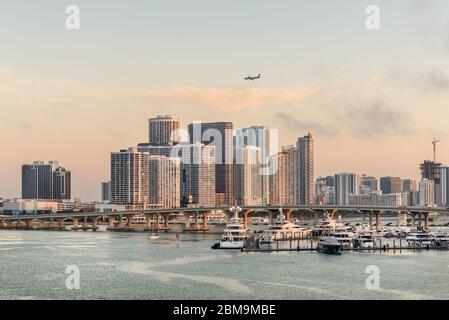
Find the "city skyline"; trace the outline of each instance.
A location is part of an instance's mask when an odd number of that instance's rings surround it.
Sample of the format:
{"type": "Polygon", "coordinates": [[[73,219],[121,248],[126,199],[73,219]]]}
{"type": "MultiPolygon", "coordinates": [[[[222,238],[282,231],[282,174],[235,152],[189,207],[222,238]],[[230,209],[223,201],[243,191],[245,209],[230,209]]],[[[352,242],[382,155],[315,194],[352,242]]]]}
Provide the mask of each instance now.
{"type": "Polygon", "coordinates": [[[365,26],[367,1],[347,1],[343,3],[286,1],[282,5],[257,1],[215,4],[199,0],[195,10],[185,2],[177,1],[177,11],[164,1],[148,1],[130,5],[100,1],[78,1],[81,11],[81,29],[75,33],[64,28],[65,5],[48,0],[38,4],[20,1],[6,3],[0,17],[9,28],[0,31],[5,44],[0,56],[0,110],[7,115],[0,141],[4,150],[14,150],[0,161],[0,197],[14,197],[20,194],[20,164],[39,159],[58,159],[74,172],[72,194],[87,200],[98,199],[98,182],[108,180],[108,152],[134,145],[138,141],[146,141],[148,130],[144,123],[156,114],[172,114],[182,119],[182,126],[200,120],[204,122],[231,121],[237,129],[259,124],[279,130],[280,146],[291,144],[306,132],[312,132],[317,142],[315,153],[315,176],[323,176],[341,172],[358,172],[378,176],[420,177],[416,166],[424,159],[432,159],[431,140],[436,137],[442,140],[438,148],[438,162],[449,163],[448,132],[445,122],[447,114],[445,102],[449,96],[447,53],[447,32],[449,5],[446,1],[377,1],[381,14],[381,25],[378,31],[368,31],[365,26]],[[256,82],[244,82],[243,77],[261,72],[263,76],[256,82]],[[44,18],[34,14],[41,11],[46,13],[44,18]]]}

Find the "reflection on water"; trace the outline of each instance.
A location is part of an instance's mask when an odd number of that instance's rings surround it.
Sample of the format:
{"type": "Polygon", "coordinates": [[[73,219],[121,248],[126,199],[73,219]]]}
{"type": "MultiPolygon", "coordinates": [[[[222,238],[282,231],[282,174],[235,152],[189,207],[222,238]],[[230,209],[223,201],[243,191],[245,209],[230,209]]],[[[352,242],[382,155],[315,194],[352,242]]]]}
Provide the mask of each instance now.
{"type": "Polygon", "coordinates": [[[233,251],[210,250],[210,246],[219,238],[220,234],[182,234],[178,248],[175,233],[162,234],[159,240],[150,240],[148,234],[139,233],[16,231],[0,231],[0,259],[4,272],[0,273],[0,299],[7,299],[449,299],[449,251],[435,251],[405,252],[398,254],[344,252],[341,256],[332,256],[315,253],[244,253],[233,251]],[[81,290],[66,290],[65,283],[67,275],[65,271],[68,265],[76,265],[80,268],[81,290]],[[367,275],[365,271],[368,265],[377,265],[380,269],[380,290],[368,290],[365,286],[367,275]]]}

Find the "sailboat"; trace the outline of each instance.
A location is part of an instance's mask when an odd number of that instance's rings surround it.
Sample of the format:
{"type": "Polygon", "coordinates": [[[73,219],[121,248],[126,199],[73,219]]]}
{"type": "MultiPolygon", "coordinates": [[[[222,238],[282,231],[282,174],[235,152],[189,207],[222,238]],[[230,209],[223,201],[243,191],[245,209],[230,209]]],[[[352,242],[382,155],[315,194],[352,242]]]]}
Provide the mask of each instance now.
{"type": "Polygon", "coordinates": [[[153,224],[152,222],[153,227],[152,229],[152,233],[150,237],[150,239],[154,240],[155,239],[159,239],[159,234],[155,232],[155,225],[154,221],[155,216],[153,214],[153,222],[152,220],[153,224]]]}

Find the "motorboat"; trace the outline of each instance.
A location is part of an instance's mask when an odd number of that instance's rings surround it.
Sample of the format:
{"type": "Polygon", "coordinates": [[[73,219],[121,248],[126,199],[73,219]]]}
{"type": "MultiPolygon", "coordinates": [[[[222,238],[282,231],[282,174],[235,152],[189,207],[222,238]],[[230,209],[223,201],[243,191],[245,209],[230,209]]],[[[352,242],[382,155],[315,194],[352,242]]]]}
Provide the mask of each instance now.
{"type": "Polygon", "coordinates": [[[353,247],[356,248],[374,248],[375,244],[375,239],[372,234],[372,232],[366,231],[362,232],[357,232],[353,239],[353,247]]]}
{"type": "Polygon", "coordinates": [[[324,217],[323,221],[317,225],[312,229],[312,235],[315,236],[319,236],[323,234],[327,234],[334,231],[337,228],[345,227],[342,224],[331,218],[330,214],[326,213],[324,217]]]}
{"type": "Polygon", "coordinates": [[[342,245],[341,244],[336,237],[327,235],[322,235],[319,239],[317,246],[317,251],[329,254],[340,254],[340,250],[342,249],[342,245]]]}
{"type": "Polygon", "coordinates": [[[449,235],[447,232],[441,231],[436,231],[434,235],[435,245],[438,247],[443,247],[448,248],[449,244],[449,235]]]}
{"type": "Polygon", "coordinates": [[[352,246],[352,242],[354,235],[353,231],[348,231],[347,228],[339,226],[340,227],[335,228],[334,231],[328,234],[336,238],[338,242],[342,245],[343,248],[351,248],[352,246]]]}
{"type": "Polygon", "coordinates": [[[232,218],[230,219],[225,228],[220,242],[213,245],[212,248],[215,249],[243,249],[245,241],[249,235],[249,229],[244,225],[242,220],[238,218],[237,214],[232,218]]]}
{"type": "Polygon", "coordinates": [[[416,247],[426,247],[435,244],[435,237],[431,232],[422,230],[420,231],[415,231],[407,233],[405,240],[406,240],[409,246],[416,247]]]}

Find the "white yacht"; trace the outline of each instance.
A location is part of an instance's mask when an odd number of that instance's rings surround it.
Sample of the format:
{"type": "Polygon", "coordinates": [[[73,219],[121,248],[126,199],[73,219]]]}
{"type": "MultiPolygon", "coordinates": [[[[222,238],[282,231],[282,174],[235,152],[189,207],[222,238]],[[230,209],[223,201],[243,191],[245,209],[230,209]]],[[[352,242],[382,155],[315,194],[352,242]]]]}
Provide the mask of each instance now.
{"type": "Polygon", "coordinates": [[[225,228],[222,236],[222,240],[211,248],[216,249],[243,249],[245,241],[248,237],[249,233],[249,229],[245,227],[242,220],[238,218],[237,214],[232,218],[230,219],[225,228]]]}
{"type": "Polygon", "coordinates": [[[366,231],[361,231],[363,232],[358,232],[353,239],[353,247],[356,248],[374,248],[375,244],[375,240],[372,234],[372,232],[366,231]]]}
{"type": "Polygon", "coordinates": [[[400,238],[407,236],[405,235],[411,231],[411,228],[406,226],[398,226],[394,228],[389,230],[388,234],[385,236],[389,237],[400,238]]]}
{"type": "Polygon", "coordinates": [[[413,231],[415,232],[411,232],[407,233],[405,240],[406,240],[409,246],[418,247],[425,247],[433,245],[435,242],[435,238],[433,234],[431,232],[427,231],[413,231]]]}
{"type": "Polygon", "coordinates": [[[331,218],[329,213],[326,213],[324,217],[323,221],[312,229],[312,235],[315,236],[319,236],[323,234],[329,234],[329,233],[334,231],[336,228],[340,228],[344,227],[343,224],[342,224],[331,218]]]}
{"type": "Polygon", "coordinates": [[[329,235],[335,237],[342,246],[344,248],[351,248],[352,246],[352,242],[354,235],[355,234],[351,231],[347,230],[347,228],[343,226],[337,226],[334,230],[334,231],[329,233],[329,235]]]}
{"type": "Polygon", "coordinates": [[[310,229],[305,228],[292,223],[282,218],[275,220],[273,224],[263,232],[261,237],[259,239],[259,247],[273,247],[273,243],[278,240],[293,240],[304,239],[310,237],[311,233],[310,229]]]}
{"type": "Polygon", "coordinates": [[[435,242],[436,246],[441,247],[446,247],[446,249],[449,245],[449,234],[446,232],[442,231],[438,231],[434,233],[435,242]]]}

